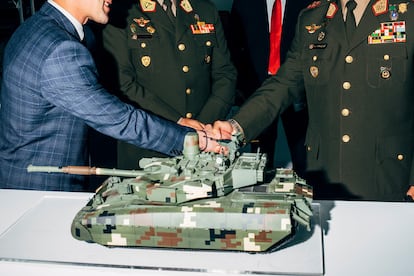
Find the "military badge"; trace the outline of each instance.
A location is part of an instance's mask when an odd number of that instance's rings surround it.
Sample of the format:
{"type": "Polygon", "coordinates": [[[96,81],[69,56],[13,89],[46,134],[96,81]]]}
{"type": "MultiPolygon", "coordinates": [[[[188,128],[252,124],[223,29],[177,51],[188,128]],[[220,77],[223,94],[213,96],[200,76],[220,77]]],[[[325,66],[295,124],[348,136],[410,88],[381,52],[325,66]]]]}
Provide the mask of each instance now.
{"type": "Polygon", "coordinates": [[[133,21],[138,24],[139,27],[144,27],[151,21],[148,19],[146,19],[142,17],[138,18],[134,18],[133,21]]]}
{"type": "Polygon", "coordinates": [[[389,8],[390,20],[394,21],[398,19],[399,13],[398,15],[397,6],[395,5],[391,5],[390,3],[389,8]]]}
{"type": "Polygon", "coordinates": [[[205,57],[205,61],[208,65],[211,61],[211,57],[212,56],[208,55],[206,56],[205,57]]]}
{"type": "Polygon", "coordinates": [[[135,24],[131,24],[130,26],[130,30],[132,34],[131,33],[131,37],[133,40],[137,40],[138,37],[136,33],[137,33],[137,28],[135,24]]]}
{"type": "Polygon", "coordinates": [[[317,78],[319,74],[319,70],[318,67],[314,66],[311,66],[309,70],[311,75],[312,75],[313,78],[317,78]]]}
{"type": "Polygon", "coordinates": [[[308,32],[308,33],[312,34],[313,33],[322,27],[321,25],[311,24],[312,25],[305,26],[305,28],[308,32]]]}
{"type": "Polygon", "coordinates": [[[326,18],[332,19],[335,15],[339,9],[336,3],[330,3],[329,7],[326,14],[326,18]]]}
{"type": "Polygon", "coordinates": [[[193,9],[189,1],[187,0],[182,0],[180,3],[180,7],[186,12],[188,13],[193,11],[193,9]]]}
{"type": "Polygon", "coordinates": [[[398,12],[400,13],[404,13],[408,11],[408,3],[400,3],[398,6],[398,12]]]}
{"type": "Polygon", "coordinates": [[[156,1],[148,0],[140,0],[140,5],[143,11],[146,12],[154,12],[156,9],[156,1]]]}
{"type": "Polygon", "coordinates": [[[155,33],[156,30],[155,29],[153,26],[148,26],[147,28],[147,32],[151,34],[155,33]]]}
{"type": "Polygon", "coordinates": [[[317,39],[318,41],[322,41],[325,37],[325,32],[321,31],[318,35],[317,39]]]}
{"type": "Polygon", "coordinates": [[[391,76],[391,68],[385,67],[380,67],[380,75],[382,79],[389,79],[391,76]]]}
{"type": "Polygon", "coordinates": [[[131,34],[132,33],[134,34],[137,33],[137,28],[135,24],[131,24],[130,27],[131,34]]]}
{"type": "Polygon", "coordinates": [[[375,16],[378,16],[384,14],[388,12],[388,0],[377,0],[372,6],[372,10],[375,16]]]}
{"type": "Polygon", "coordinates": [[[141,57],[141,62],[144,67],[148,67],[151,63],[151,57],[149,56],[145,56],[141,57]]]}

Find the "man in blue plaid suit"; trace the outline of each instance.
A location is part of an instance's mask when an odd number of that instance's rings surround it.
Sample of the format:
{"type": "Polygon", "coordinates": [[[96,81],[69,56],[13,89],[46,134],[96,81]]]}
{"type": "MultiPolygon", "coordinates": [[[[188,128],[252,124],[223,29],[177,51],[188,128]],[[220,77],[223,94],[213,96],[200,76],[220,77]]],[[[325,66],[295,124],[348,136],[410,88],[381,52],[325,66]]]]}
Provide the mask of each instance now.
{"type": "MultiPolygon", "coordinates": [[[[89,19],[102,24],[107,23],[111,0],[48,0],[38,12],[17,29],[9,41],[5,51],[3,80],[1,94],[0,125],[0,188],[72,191],[85,191],[85,180],[83,176],[63,174],[27,173],[27,166],[31,164],[50,166],[87,165],[87,156],[86,139],[89,126],[109,136],[143,147],[171,155],[175,155],[181,152],[185,135],[194,130],[159,118],[125,104],[109,94],[98,82],[96,68],[90,53],[86,47],[80,42],[84,35],[82,25],[89,19]]],[[[208,151],[218,146],[217,143],[209,143],[208,151]]],[[[200,147],[205,148],[206,139],[200,139],[200,147]]]]}

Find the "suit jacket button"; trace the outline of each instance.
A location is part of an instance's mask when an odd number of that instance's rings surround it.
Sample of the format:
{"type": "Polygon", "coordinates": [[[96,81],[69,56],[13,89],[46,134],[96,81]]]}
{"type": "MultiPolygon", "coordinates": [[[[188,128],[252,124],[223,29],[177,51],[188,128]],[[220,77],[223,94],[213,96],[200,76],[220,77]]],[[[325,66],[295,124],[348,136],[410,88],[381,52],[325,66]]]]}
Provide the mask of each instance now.
{"type": "Polygon", "coordinates": [[[184,73],[185,73],[189,72],[189,67],[187,66],[183,66],[182,69],[184,73]]]}
{"type": "Polygon", "coordinates": [[[187,95],[190,95],[192,91],[190,88],[187,88],[185,92],[186,92],[187,95]]]}
{"type": "Polygon", "coordinates": [[[398,160],[401,161],[404,159],[404,155],[402,154],[398,154],[397,157],[398,160]]]}
{"type": "Polygon", "coordinates": [[[192,113],[186,113],[186,118],[191,119],[192,117],[192,113]]]}

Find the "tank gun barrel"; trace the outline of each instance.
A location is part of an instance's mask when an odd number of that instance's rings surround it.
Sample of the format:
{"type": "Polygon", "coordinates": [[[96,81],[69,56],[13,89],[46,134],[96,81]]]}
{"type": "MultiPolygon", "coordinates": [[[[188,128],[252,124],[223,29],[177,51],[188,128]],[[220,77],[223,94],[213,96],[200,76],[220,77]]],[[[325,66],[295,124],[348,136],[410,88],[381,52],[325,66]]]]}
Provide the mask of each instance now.
{"type": "Polygon", "coordinates": [[[48,166],[40,166],[30,165],[26,168],[28,172],[36,172],[59,173],[73,174],[82,175],[99,175],[114,176],[131,177],[135,177],[144,175],[149,173],[137,170],[128,170],[114,169],[102,168],[83,166],[68,166],[64,167],[48,166]]]}

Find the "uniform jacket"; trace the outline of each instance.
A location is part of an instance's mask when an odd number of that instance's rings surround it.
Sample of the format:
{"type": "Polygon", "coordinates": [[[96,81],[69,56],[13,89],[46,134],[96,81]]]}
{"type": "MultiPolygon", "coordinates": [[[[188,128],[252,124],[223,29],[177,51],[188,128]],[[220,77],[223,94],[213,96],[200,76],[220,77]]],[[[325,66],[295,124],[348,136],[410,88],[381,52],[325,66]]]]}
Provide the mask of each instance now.
{"type": "Polygon", "coordinates": [[[119,90],[131,101],[143,108],[170,120],[176,121],[181,117],[193,118],[206,123],[210,123],[219,118],[225,118],[234,100],[236,73],[235,69],[231,62],[221,22],[216,8],[210,1],[200,0],[178,0],[175,27],[171,22],[162,8],[157,1],[142,0],[138,1],[134,0],[128,5],[123,6],[129,9],[126,13],[122,8],[113,10],[110,23],[103,32],[104,46],[115,61],[115,67],[108,66],[112,73],[118,71],[119,90]]]}
{"type": "Polygon", "coordinates": [[[235,118],[242,126],[246,132],[247,138],[253,137],[275,118],[275,116],[301,94],[305,86],[309,115],[309,124],[307,132],[306,144],[308,149],[308,172],[320,173],[329,184],[341,186],[349,193],[345,198],[354,198],[384,200],[401,200],[414,180],[413,154],[414,148],[414,38],[414,2],[371,0],[351,40],[347,42],[340,5],[333,1],[317,1],[300,15],[292,48],[277,75],[266,81],[235,118]],[[389,10],[397,10],[398,18],[391,18],[389,10]]]}
{"type": "Polygon", "coordinates": [[[69,20],[49,3],[45,3],[41,9],[18,29],[9,41],[5,51],[0,116],[0,188],[5,188],[72,191],[84,189],[83,177],[63,174],[27,173],[26,169],[29,164],[51,166],[87,165],[86,137],[88,125],[107,135],[144,147],[158,150],[170,154],[181,152],[184,136],[189,130],[147,114],[121,102],[115,96],[108,94],[97,81],[96,68],[89,51],[79,41],[79,37],[74,27],[69,20]]]}
{"type": "MultiPolygon", "coordinates": [[[[229,42],[233,54],[236,67],[243,69],[238,72],[246,72],[243,76],[239,76],[240,87],[249,95],[260,86],[263,81],[269,77],[268,73],[269,47],[270,43],[269,38],[269,25],[268,21],[266,0],[255,0],[254,4],[249,0],[234,0],[232,8],[232,25],[231,38],[229,42]]],[[[285,7],[282,27],[281,52],[281,64],[285,60],[287,52],[293,39],[294,31],[299,13],[303,9],[312,1],[310,0],[287,0],[285,7]]]]}

